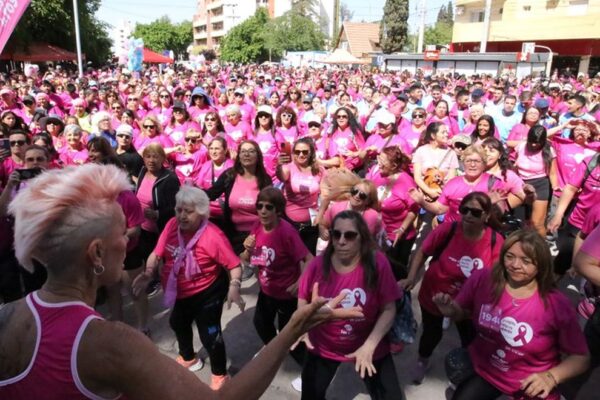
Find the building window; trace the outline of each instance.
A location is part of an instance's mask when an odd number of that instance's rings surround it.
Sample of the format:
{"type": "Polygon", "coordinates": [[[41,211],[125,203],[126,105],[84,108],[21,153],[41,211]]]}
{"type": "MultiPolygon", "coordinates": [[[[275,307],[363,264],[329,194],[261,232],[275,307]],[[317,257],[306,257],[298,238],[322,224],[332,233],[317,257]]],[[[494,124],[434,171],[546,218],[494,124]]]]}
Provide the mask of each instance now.
{"type": "Polygon", "coordinates": [[[477,11],[472,11],[470,15],[470,22],[476,23],[477,22],[483,22],[484,20],[485,12],[482,10],[475,10],[477,11]]]}
{"type": "Polygon", "coordinates": [[[500,8],[499,10],[499,14],[502,15],[503,13],[503,8],[500,8]]]}
{"type": "Polygon", "coordinates": [[[531,5],[524,5],[523,7],[523,11],[529,12],[530,10],[531,12],[531,5]]]}

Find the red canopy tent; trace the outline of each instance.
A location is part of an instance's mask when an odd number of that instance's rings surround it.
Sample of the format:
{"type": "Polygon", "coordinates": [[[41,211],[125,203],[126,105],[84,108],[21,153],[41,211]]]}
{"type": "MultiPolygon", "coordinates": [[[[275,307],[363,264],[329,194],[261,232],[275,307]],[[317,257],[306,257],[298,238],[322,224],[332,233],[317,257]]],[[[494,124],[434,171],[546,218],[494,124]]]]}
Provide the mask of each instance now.
{"type": "Polygon", "coordinates": [[[170,58],[157,53],[150,50],[144,47],[143,52],[143,62],[146,63],[154,63],[159,64],[166,63],[170,64],[174,63],[174,60],[170,58]]]}
{"type": "Polygon", "coordinates": [[[37,43],[32,43],[26,48],[6,48],[0,55],[0,60],[10,60],[20,62],[36,62],[77,60],[77,54],[73,52],[68,51],[57,46],[48,44],[49,43],[35,42],[37,43]]]}

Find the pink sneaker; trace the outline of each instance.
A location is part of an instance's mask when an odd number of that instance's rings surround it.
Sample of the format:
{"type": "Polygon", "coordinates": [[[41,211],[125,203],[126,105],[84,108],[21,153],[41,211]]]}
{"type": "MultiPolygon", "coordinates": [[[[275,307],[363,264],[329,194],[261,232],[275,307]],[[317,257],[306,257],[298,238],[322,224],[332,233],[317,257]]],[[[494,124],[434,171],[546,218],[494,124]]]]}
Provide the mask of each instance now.
{"type": "Polygon", "coordinates": [[[215,391],[220,389],[226,381],[227,381],[231,378],[227,375],[213,375],[215,374],[211,375],[211,381],[210,388],[215,391]]]}
{"type": "Polygon", "coordinates": [[[201,359],[195,358],[192,360],[187,361],[185,360],[180,356],[176,357],[176,362],[182,366],[193,372],[194,372],[198,371],[202,369],[204,365],[203,361],[201,359]]]}

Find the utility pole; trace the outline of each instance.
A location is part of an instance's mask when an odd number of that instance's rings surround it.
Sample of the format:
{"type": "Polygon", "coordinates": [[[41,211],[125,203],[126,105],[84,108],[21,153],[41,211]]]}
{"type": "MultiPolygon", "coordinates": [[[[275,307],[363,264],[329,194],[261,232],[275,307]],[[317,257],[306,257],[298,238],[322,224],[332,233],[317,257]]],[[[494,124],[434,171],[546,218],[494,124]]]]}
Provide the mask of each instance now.
{"type": "Polygon", "coordinates": [[[73,0],[74,25],[75,25],[76,48],[77,52],[78,67],[79,77],[83,77],[83,71],[81,45],[79,25],[78,7],[77,0],[73,0]]]}
{"type": "Polygon", "coordinates": [[[418,37],[417,52],[419,53],[423,52],[424,36],[425,24],[426,4],[426,0],[420,0],[419,7],[420,8],[419,13],[420,19],[418,37]]]}
{"type": "Polygon", "coordinates": [[[488,37],[489,39],[490,22],[491,10],[492,0],[486,0],[485,4],[484,19],[483,23],[484,29],[481,42],[480,43],[480,53],[484,53],[486,52],[488,37]]]}

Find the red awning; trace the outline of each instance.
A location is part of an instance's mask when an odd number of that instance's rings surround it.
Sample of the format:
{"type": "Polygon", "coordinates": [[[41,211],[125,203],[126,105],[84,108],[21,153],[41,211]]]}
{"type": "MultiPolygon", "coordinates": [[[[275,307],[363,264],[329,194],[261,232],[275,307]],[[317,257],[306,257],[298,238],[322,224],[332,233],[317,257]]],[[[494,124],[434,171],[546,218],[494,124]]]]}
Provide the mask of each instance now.
{"type": "Polygon", "coordinates": [[[0,59],[5,60],[32,62],[59,61],[77,61],[77,54],[47,43],[38,43],[31,43],[27,48],[8,48],[4,50],[0,56],[0,59]]]}
{"type": "Polygon", "coordinates": [[[144,48],[143,53],[143,62],[146,63],[166,63],[171,64],[175,61],[174,60],[168,57],[162,55],[158,53],[152,51],[146,48],[144,48]]]}

